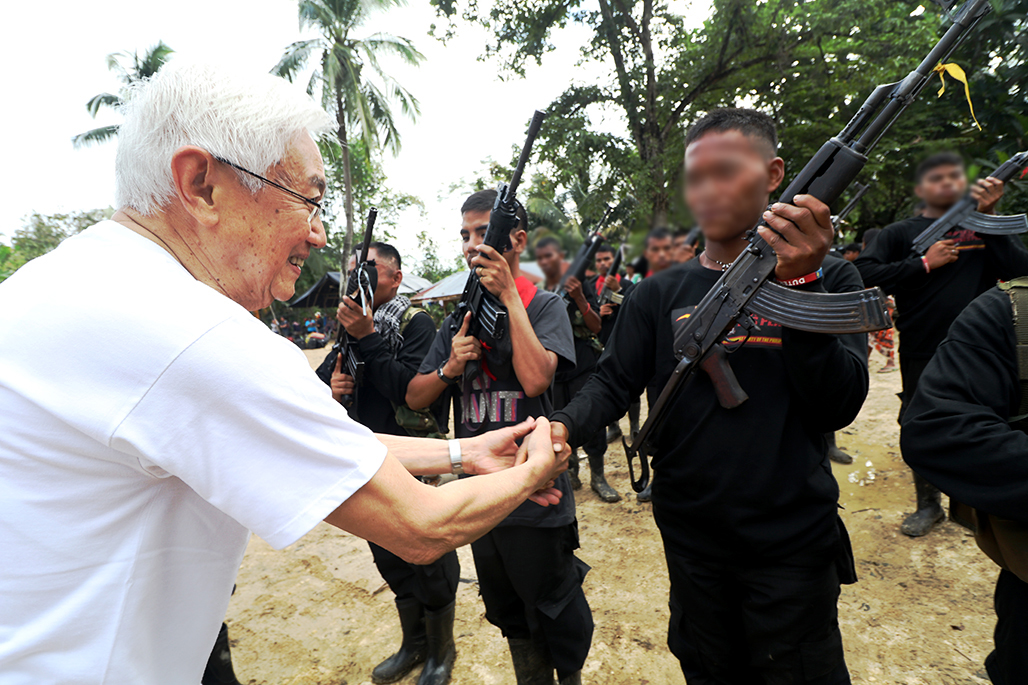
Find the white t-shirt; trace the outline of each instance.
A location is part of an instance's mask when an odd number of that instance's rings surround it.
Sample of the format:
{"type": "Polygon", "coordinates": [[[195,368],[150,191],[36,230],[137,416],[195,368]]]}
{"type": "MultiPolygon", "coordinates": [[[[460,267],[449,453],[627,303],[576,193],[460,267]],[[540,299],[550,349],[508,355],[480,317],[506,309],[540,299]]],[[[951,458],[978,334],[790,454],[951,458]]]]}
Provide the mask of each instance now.
{"type": "Polygon", "coordinates": [[[225,612],[250,529],[276,548],[286,547],[307,532],[377,473],[387,451],[366,428],[352,421],[311,369],[303,353],[222,294],[196,280],[160,246],[108,220],[68,240],[51,253],[27,264],[0,286],[0,576],[0,684],[198,684],[225,612]]]}

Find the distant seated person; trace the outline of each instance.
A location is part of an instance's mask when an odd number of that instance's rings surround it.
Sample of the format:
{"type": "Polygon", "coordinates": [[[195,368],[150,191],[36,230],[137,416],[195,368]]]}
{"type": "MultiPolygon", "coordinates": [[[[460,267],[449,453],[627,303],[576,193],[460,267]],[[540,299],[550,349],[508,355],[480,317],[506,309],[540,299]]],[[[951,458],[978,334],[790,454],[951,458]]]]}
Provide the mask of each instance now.
{"type": "Polygon", "coordinates": [[[859,243],[853,242],[844,247],[841,252],[843,258],[850,262],[855,261],[862,251],[862,245],[859,243]]]}

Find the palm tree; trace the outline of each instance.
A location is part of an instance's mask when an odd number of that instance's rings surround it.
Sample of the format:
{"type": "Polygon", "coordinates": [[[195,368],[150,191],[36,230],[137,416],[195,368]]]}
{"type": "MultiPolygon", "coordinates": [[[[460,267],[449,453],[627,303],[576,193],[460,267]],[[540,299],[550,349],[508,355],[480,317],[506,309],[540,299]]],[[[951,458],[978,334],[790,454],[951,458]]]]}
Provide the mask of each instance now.
{"type": "Polygon", "coordinates": [[[414,120],[419,112],[418,100],[384,71],[379,62],[379,55],[392,54],[415,66],[425,58],[408,39],[380,32],[364,38],[351,37],[351,32],[362,24],[371,11],[402,5],[404,0],[299,0],[300,29],[315,28],[320,34],[319,38],[295,42],[287,47],[279,63],[272,69],[272,73],[293,80],[315,56],[319,66],[311,76],[306,90],[312,95],[320,88],[323,107],[336,115],[337,133],[344,179],[344,206],[346,229],[343,254],[345,260],[353,251],[353,192],[348,142],[353,134],[363,141],[363,150],[369,161],[372,152],[379,144],[397,154],[401,143],[389,101],[398,101],[403,114],[414,120]]]}
{"type": "MultiPolygon", "coordinates": [[[[158,44],[149,49],[141,59],[136,51],[130,55],[126,52],[107,55],[107,65],[109,70],[117,72],[119,80],[127,86],[146,78],[152,77],[163,65],[174,51],[160,40],[158,44]],[[128,68],[123,64],[123,60],[131,60],[131,64],[128,68]]],[[[73,146],[77,148],[88,144],[105,142],[116,135],[119,128],[118,124],[93,129],[72,137],[73,146]]],[[[108,93],[101,93],[90,99],[85,106],[94,119],[101,107],[117,108],[124,102],[121,96],[108,93]]]]}

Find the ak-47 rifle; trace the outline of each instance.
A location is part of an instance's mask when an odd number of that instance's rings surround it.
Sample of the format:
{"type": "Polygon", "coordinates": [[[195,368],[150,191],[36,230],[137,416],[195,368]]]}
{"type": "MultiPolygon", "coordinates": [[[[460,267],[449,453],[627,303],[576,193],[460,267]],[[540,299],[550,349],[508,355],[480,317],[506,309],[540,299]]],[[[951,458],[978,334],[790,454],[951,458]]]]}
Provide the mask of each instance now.
{"type": "MultiPolygon", "coordinates": [[[[507,330],[508,312],[499,299],[482,286],[476,270],[472,269],[467,281],[462,297],[451,320],[454,335],[459,330],[467,312],[473,314],[467,333],[483,342],[485,363],[492,375],[499,379],[506,378],[510,373],[512,353],[509,334],[507,330]]],[[[530,124],[526,141],[511,179],[510,183],[500,183],[497,188],[497,197],[493,206],[483,242],[501,254],[511,248],[510,234],[518,225],[517,209],[520,205],[515,195],[535,139],[546,112],[536,111],[530,124]]],[[[467,363],[462,378],[466,390],[482,371],[482,365],[473,359],[467,363]]]]}
{"type": "MultiPolygon", "coordinates": [[[[648,455],[654,445],[654,431],[663,421],[673,398],[699,366],[710,375],[721,406],[734,409],[748,399],[727,363],[727,353],[721,342],[735,326],[752,329],[752,315],[759,315],[789,328],[833,334],[852,333],[885,329],[891,325],[883,294],[878,288],[846,293],[814,293],[795,290],[769,282],[778,262],[771,247],[754,230],[749,233],[749,245],[727,269],[674,334],[674,355],[680,360],[649,413],[649,417],[631,445],[624,441],[633,489],[640,493],[649,482],[648,455]],[[636,481],[632,462],[638,454],[640,461],[640,478],[636,481]]],[[[925,86],[937,64],[946,60],[974,25],[991,10],[990,0],[968,0],[954,17],[952,26],[918,66],[900,82],[878,85],[843,130],[829,141],[810,160],[780,197],[780,203],[791,204],[797,194],[808,194],[829,205],[837,199],[867,163],[867,154],[925,86]]]]}
{"type": "MultiPolygon", "coordinates": [[[[368,260],[373,228],[377,217],[377,209],[372,207],[369,212],[362,246],[355,267],[349,274],[342,296],[350,296],[361,304],[364,315],[373,307],[374,294],[377,287],[377,271],[374,260],[368,260]]],[[[360,353],[357,339],[347,333],[344,327],[340,325],[336,342],[332,348],[343,358],[343,367],[346,374],[352,377],[355,387],[354,394],[344,394],[340,400],[344,407],[350,408],[356,400],[357,389],[363,382],[364,363],[360,353]]]]}
{"type": "MultiPolygon", "coordinates": [[[[1028,232],[1028,217],[1024,214],[1002,216],[988,215],[977,212],[977,201],[968,193],[913,240],[912,252],[923,256],[933,244],[942,239],[952,229],[958,225],[979,233],[995,235],[1009,235],[1028,232]]],[[[995,179],[1006,182],[1028,165],[1028,151],[1023,151],[1014,155],[989,175],[995,179]]]]}
{"type": "MultiPolygon", "coordinates": [[[[620,305],[623,300],[623,293],[611,290],[604,281],[604,285],[598,298],[600,305],[611,304],[620,305]]],[[[618,276],[626,247],[623,243],[614,255],[611,265],[608,270],[607,276],[618,276]]]]}
{"type": "Polygon", "coordinates": [[[836,215],[831,218],[832,220],[833,229],[837,230],[842,223],[855,208],[860,199],[866,194],[870,185],[855,183],[856,191],[851,199],[843,209],[836,215]]]}
{"type": "Polygon", "coordinates": [[[597,251],[604,242],[604,237],[597,231],[587,239],[579,249],[572,263],[558,282],[557,291],[565,301],[565,303],[570,305],[572,301],[565,288],[567,280],[571,277],[576,278],[580,284],[584,284],[586,271],[594,262],[597,251]]]}

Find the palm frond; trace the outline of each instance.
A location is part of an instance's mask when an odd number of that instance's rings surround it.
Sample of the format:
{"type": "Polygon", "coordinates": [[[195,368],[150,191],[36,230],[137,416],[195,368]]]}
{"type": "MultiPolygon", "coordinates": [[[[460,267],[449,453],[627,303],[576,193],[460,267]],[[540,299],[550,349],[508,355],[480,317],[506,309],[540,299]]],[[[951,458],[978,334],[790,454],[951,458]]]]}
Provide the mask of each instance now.
{"type": "Polygon", "coordinates": [[[156,45],[152,47],[147,51],[142,60],[137,62],[137,70],[135,76],[136,79],[149,78],[156,74],[174,52],[174,50],[160,40],[156,45]]]}
{"type": "Polygon", "coordinates": [[[323,47],[323,43],[319,38],[310,40],[298,41],[287,46],[279,62],[271,69],[270,73],[293,81],[298,72],[304,68],[313,52],[323,47]]]}
{"type": "Polygon", "coordinates": [[[100,143],[105,142],[116,136],[119,129],[119,125],[110,125],[108,126],[100,127],[77,135],[72,138],[72,143],[75,148],[80,148],[95,143],[100,143]]]}
{"type": "Polygon", "coordinates": [[[426,57],[414,47],[413,42],[409,39],[379,32],[361,40],[364,50],[369,54],[379,54],[390,53],[400,57],[409,64],[418,66],[426,57]]]}
{"type": "Polygon", "coordinates": [[[101,93],[90,99],[86,104],[87,110],[92,117],[95,118],[100,107],[104,106],[114,108],[122,104],[122,97],[108,93],[101,93]]]}

